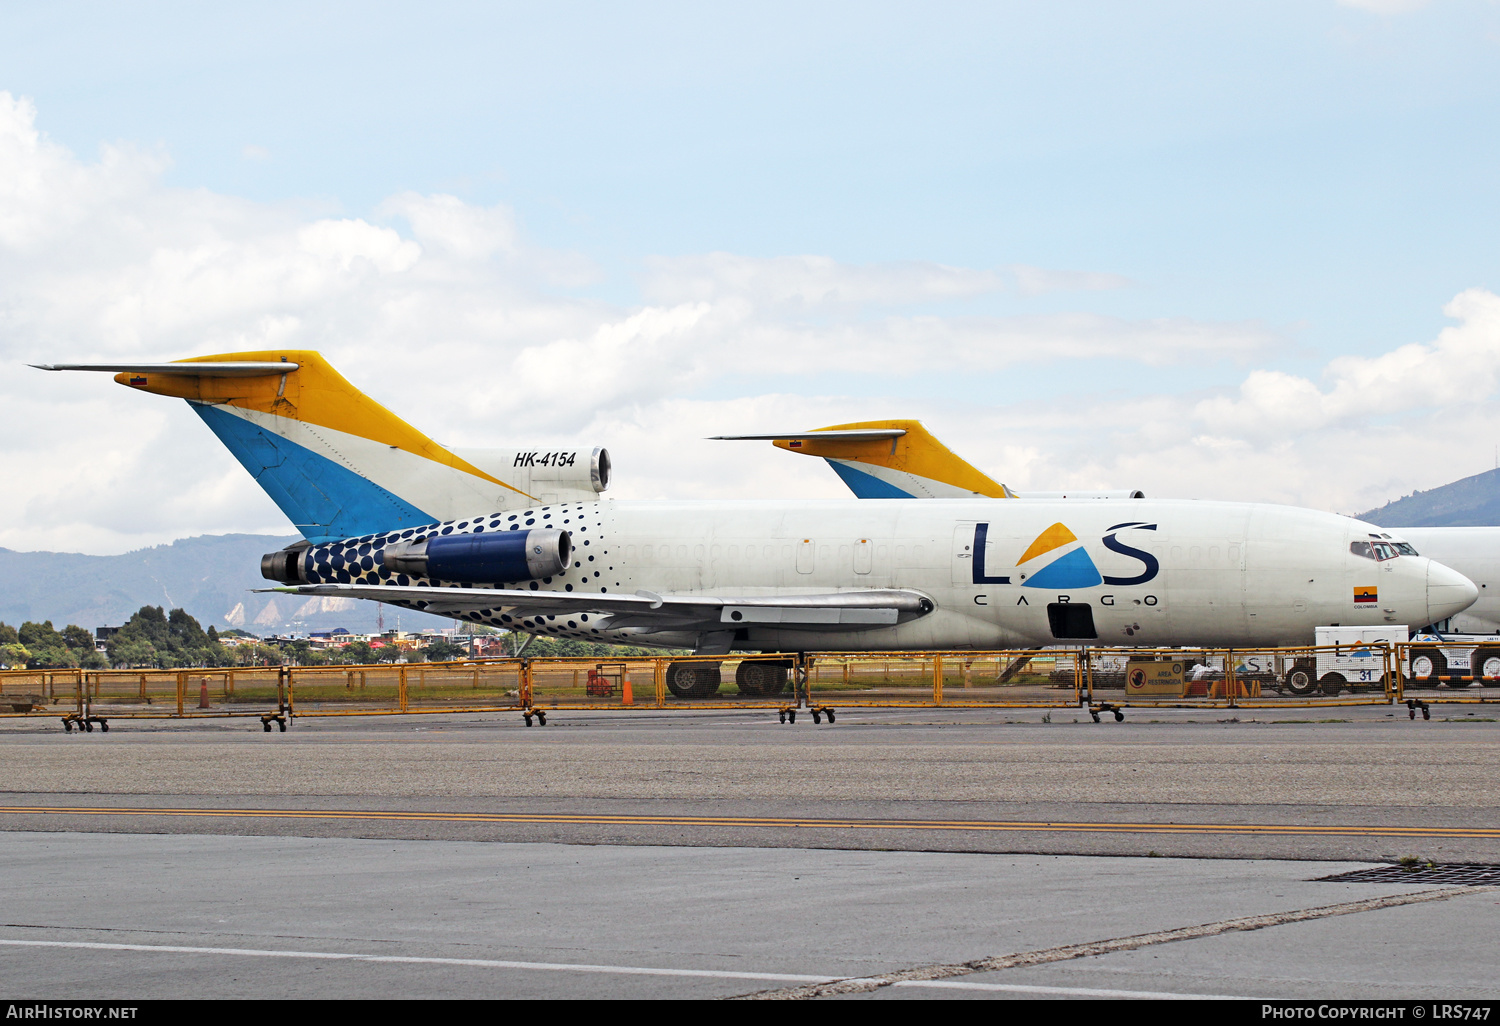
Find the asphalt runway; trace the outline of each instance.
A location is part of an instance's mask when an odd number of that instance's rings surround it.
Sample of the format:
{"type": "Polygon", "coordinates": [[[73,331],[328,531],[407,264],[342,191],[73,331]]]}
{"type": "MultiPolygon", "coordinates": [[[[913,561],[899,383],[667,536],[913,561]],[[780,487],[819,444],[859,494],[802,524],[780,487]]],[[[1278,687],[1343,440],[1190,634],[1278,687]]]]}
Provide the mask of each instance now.
{"type": "Polygon", "coordinates": [[[1436,707],[1430,723],[1386,707],[1288,711],[1130,711],[1125,722],[1093,724],[1083,712],[872,710],[842,712],[836,725],[781,724],[765,713],[556,713],[544,729],[508,715],[301,719],[286,733],[262,734],[258,721],[114,721],[110,733],[63,734],[56,722],[0,719],[0,890],[0,993],[27,998],[242,996],[398,997],[743,996],[854,998],[1159,996],[1488,998],[1500,990],[1490,979],[1500,892],[1406,874],[1378,885],[1317,878],[1406,856],[1439,864],[1500,863],[1500,729],[1484,707],[1436,707]]]}

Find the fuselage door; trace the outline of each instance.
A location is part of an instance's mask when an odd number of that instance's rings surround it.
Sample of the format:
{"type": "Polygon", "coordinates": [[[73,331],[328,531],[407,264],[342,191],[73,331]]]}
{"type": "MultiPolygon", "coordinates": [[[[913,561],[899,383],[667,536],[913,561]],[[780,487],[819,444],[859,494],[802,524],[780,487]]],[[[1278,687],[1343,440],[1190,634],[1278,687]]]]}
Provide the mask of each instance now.
{"type": "Polygon", "coordinates": [[[954,528],[952,548],[952,585],[970,588],[973,584],[974,568],[976,524],[972,522],[960,522],[954,528]]]}
{"type": "Polygon", "coordinates": [[[853,551],[853,569],[856,574],[867,575],[871,573],[873,564],[873,542],[867,538],[861,538],[856,541],[853,551]]]}
{"type": "Polygon", "coordinates": [[[813,574],[815,567],[815,545],[811,539],[801,539],[797,549],[797,573],[802,574],[813,574]]]}

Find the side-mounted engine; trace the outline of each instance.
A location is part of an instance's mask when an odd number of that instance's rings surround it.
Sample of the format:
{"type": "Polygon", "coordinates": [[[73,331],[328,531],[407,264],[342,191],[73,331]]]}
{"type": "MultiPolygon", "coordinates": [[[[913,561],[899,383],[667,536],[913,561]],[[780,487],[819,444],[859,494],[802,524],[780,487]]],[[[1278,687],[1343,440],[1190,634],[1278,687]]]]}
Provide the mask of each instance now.
{"type": "Polygon", "coordinates": [[[387,541],[358,539],[312,545],[305,542],[262,556],[261,569],[264,578],[288,584],[347,582],[373,572],[434,581],[491,584],[537,580],[556,575],[568,567],[572,556],[572,540],[568,532],[554,527],[528,530],[442,535],[424,535],[387,541]]]}

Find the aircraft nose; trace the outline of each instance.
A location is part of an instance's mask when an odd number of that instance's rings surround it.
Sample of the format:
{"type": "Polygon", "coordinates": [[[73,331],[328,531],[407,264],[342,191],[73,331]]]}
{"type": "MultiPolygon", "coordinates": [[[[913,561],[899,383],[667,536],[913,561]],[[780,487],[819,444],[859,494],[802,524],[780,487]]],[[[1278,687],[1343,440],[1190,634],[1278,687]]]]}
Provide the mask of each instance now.
{"type": "Polygon", "coordinates": [[[1427,589],[1428,623],[1435,623],[1460,612],[1472,605],[1478,599],[1478,588],[1465,576],[1438,562],[1429,560],[1427,579],[1427,589]]]}

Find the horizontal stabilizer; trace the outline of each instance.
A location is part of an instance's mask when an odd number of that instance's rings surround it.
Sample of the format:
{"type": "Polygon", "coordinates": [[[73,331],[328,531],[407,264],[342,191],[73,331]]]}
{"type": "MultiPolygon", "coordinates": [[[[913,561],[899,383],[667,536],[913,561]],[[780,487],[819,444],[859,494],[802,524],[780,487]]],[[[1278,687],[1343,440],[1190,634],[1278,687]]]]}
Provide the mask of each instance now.
{"type": "Polygon", "coordinates": [[[713,436],[708,440],[756,440],[765,441],[827,439],[847,441],[874,440],[882,440],[902,437],[908,433],[904,428],[880,428],[874,429],[840,430],[820,429],[798,432],[713,436]]]}
{"type": "Polygon", "coordinates": [[[220,361],[216,362],[186,362],[99,364],[31,364],[33,368],[51,371],[87,371],[116,373],[161,374],[200,377],[249,377],[279,375],[297,371],[300,364],[292,362],[247,361],[220,361]]]}

